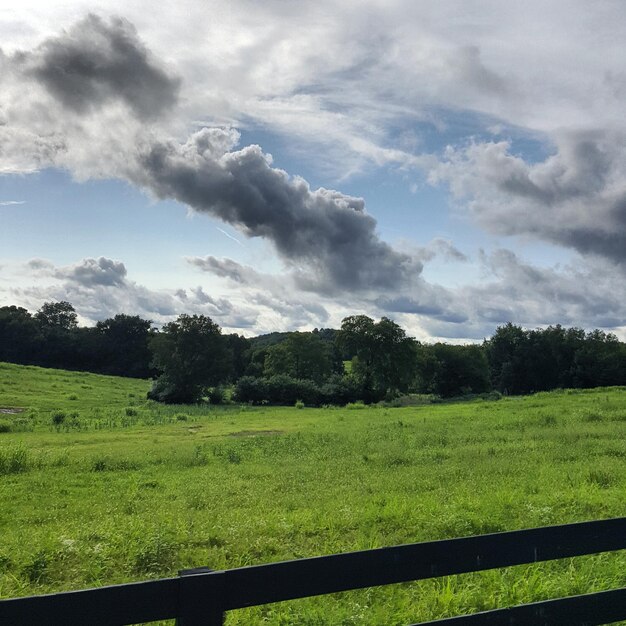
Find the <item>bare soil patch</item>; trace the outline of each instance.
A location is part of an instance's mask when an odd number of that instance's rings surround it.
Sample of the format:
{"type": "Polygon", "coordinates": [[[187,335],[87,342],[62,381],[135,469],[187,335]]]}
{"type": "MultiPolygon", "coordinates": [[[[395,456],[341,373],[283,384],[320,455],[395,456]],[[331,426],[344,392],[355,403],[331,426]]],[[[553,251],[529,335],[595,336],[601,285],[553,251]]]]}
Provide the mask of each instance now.
{"type": "Polygon", "coordinates": [[[24,408],[10,407],[0,407],[0,414],[18,414],[24,412],[25,410],[24,408]]]}

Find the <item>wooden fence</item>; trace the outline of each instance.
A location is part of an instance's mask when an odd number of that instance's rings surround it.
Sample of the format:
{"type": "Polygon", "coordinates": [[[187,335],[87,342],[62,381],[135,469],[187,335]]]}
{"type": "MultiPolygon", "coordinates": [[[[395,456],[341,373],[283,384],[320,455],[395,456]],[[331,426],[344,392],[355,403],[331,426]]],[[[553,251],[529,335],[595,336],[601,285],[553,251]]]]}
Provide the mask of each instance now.
{"type": "MultiPolygon", "coordinates": [[[[223,624],[226,611],[263,604],[388,584],[412,581],[617,550],[626,548],[626,517],[414,544],[211,572],[205,568],[183,572],[180,577],[38,596],[0,600],[0,625],[79,626],[115,626],[175,618],[179,626],[215,626],[223,624]]],[[[626,588],[621,588],[429,622],[440,625],[578,625],[607,624],[626,619],[626,588]]]]}

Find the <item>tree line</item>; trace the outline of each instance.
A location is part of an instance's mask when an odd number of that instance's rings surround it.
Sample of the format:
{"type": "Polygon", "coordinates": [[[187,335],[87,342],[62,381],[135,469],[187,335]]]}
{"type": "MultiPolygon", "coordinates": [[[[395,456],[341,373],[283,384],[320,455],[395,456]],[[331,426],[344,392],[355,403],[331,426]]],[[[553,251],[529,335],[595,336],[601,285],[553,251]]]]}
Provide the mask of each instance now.
{"type": "Polygon", "coordinates": [[[339,329],[316,329],[310,332],[273,333],[253,338],[223,333],[217,323],[203,315],[182,315],[159,330],[148,320],[122,313],[89,327],[79,326],[76,312],[70,302],[46,302],[35,314],[16,306],[0,307],[0,361],[153,379],[149,397],[158,401],[172,403],[197,402],[207,398],[216,404],[224,400],[224,387],[232,386],[233,399],[239,402],[293,404],[298,401],[312,405],[391,400],[405,393],[432,394],[444,398],[485,393],[522,394],[552,389],[626,385],[626,346],[614,334],[559,326],[531,330],[509,323],[500,327],[480,345],[425,344],[410,337],[396,322],[383,316],[378,322],[365,315],[346,316],[339,329]]]}

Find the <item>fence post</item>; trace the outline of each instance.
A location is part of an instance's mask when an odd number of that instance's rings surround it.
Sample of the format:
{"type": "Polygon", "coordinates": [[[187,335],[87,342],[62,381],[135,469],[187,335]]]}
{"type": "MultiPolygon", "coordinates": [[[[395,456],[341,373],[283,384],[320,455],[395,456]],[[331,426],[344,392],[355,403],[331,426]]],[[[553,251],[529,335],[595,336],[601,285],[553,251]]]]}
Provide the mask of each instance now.
{"type": "MultiPolygon", "coordinates": [[[[200,589],[192,583],[192,579],[188,579],[180,586],[178,615],[176,621],[176,626],[223,626],[225,618],[224,612],[221,608],[219,602],[214,597],[204,605],[199,599],[200,589]]],[[[213,570],[207,567],[196,568],[178,571],[181,578],[192,577],[199,574],[211,573],[213,570]]]]}

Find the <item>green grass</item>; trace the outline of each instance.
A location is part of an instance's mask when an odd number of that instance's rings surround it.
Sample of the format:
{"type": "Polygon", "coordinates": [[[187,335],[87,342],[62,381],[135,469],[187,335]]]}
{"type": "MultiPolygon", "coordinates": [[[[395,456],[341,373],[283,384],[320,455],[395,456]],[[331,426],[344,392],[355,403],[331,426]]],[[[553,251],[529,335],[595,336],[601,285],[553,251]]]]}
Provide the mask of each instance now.
{"type": "MultiPolygon", "coordinates": [[[[0,416],[10,427],[0,437],[0,598],[175,575],[178,569],[203,565],[216,569],[450,537],[626,515],[626,390],[622,388],[544,393],[522,398],[390,408],[339,409],[161,406],[144,401],[148,382],[0,364],[0,407],[22,407],[23,413],[0,416]],[[52,416],[58,410],[67,415],[59,426],[52,416]]],[[[228,625],[401,624],[554,597],[626,585],[626,557],[622,552],[332,595],[229,613],[228,625]]]]}

